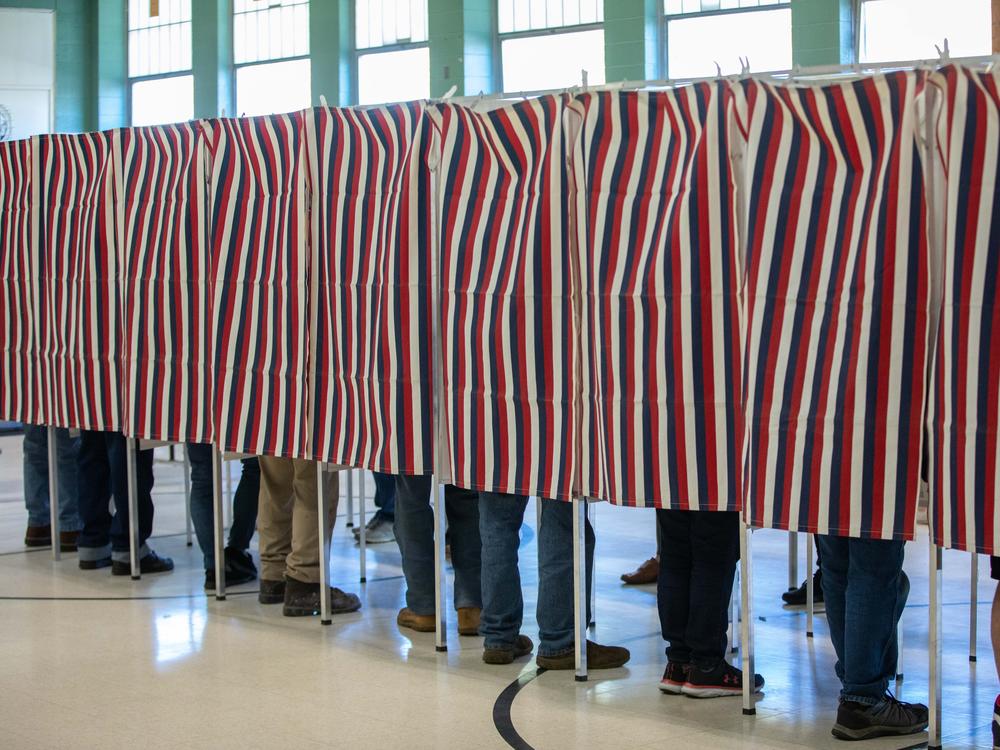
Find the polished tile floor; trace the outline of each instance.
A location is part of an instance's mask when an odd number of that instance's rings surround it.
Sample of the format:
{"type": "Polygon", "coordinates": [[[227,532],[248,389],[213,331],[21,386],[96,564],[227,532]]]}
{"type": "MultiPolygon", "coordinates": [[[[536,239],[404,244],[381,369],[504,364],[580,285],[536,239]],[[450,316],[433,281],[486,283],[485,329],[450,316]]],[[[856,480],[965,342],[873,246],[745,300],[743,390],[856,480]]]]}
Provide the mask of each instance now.
{"type": "MultiPolygon", "coordinates": [[[[768,684],[756,717],[742,717],[738,698],[704,701],[662,696],[656,689],[664,661],[652,587],[623,588],[617,576],[653,553],[654,520],[651,512],[597,507],[596,639],[629,647],[634,657],[626,669],[592,675],[588,683],[575,683],[571,673],[548,672],[535,679],[531,661],[498,668],[481,663],[481,639],[458,638],[451,615],[448,653],[436,654],[432,636],[399,631],[394,621],[404,593],[398,550],[393,544],[368,547],[368,583],[360,586],[357,548],[345,527],[344,502],[333,541],[332,581],[343,589],[360,593],[363,611],[337,618],[325,629],[315,620],[282,618],[279,608],[258,605],[253,585],[234,590],[226,602],[204,596],[200,552],[185,543],[181,464],[156,463],[154,549],[175,559],[176,571],[137,582],[78,569],[74,554],[54,564],[48,550],[27,552],[21,545],[25,520],[21,488],[20,437],[4,437],[0,445],[0,748],[444,748],[505,748],[530,748],[811,748],[844,747],[829,736],[838,691],[824,618],[817,617],[815,639],[806,639],[804,611],[783,609],[778,596],[787,584],[787,535],[774,532],[755,533],[753,589],[757,665],[768,684]],[[520,677],[524,684],[511,702],[507,698],[520,677]]],[[[980,561],[978,664],[969,664],[970,556],[945,553],[944,731],[947,748],[990,747],[989,726],[997,684],[987,635],[991,592],[986,559],[980,561]]],[[[927,549],[925,537],[906,549],[912,593],[903,621],[903,700],[927,699],[927,549]]],[[[533,508],[529,507],[523,532],[522,573],[528,610],[524,631],[536,638],[533,614],[537,580],[533,508]]],[[[899,740],[873,740],[862,746],[874,748],[920,747],[925,735],[899,740]]]]}

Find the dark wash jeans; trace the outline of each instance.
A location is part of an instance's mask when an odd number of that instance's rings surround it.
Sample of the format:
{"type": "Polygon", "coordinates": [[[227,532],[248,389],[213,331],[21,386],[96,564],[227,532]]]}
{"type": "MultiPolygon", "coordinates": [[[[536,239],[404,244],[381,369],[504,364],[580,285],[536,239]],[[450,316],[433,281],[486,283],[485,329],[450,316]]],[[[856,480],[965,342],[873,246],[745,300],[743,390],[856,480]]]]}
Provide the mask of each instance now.
{"type": "Polygon", "coordinates": [[[669,661],[684,664],[692,664],[703,669],[712,669],[725,657],[728,641],[728,612],[739,554],[739,512],[656,510],[657,520],[662,545],[657,590],[657,600],[663,638],[668,641],[667,654],[669,661]]]}
{"type": "MultiPolygon", "coordinates": [[[[192,522],[203,556],[205,570],[214,570],[213,445],[189,443],[187,447],[191,471],[191,512],[192,522]]],[[[256,527],[260,488],[260,471],[257,457],[242,459],[242,473],[233,498],[233,520],[229,533],[227,546],[243,551],[248,549],[256,527]]]]}
{"type": "MultiPolygon", "coordinates": [[[[480,493],[480,532],[482,540],[482,575],[483,605],[480,630],[486,648],[510,648],[520,632],[523,615],[523,602],[518,564],[519,535],[527,502],[526,496],[480,493]]],[[[573,540],[572,531],[574,506],[571,502],[543,499],[541,525],[538,531],[538,596],[536,616],[540,640],[538,653],[543,656],[563,655],[574,648],[573,540]]],[[[586,583],[587,619],[590,622],[590,594],[593,572],[594,532],[588,519],[586,530],[587,579],[586,583]]]]}
{"type": "Polygon", "coordinates": [[[816,535],[816,541],[821,554],[823,594],[831,637],[837,656],[836,673],[842,684],[841,698],[867,704],[877,703],[885,696],[889,681],[895,677],[898,657],[898,625],[909,591],[908,580],[903,573],[904,545],[902,541],[861,539],[816,535]]]}
{"type": "MultiPolygon", "coordinates": [[[[80,519],[82,526],[78,542],[80,560],[92,561],[108,557],[124,562],[129,560],[129,515],[126,452],[126,440],[122,433],[81,431],[78,458],[78,502],[80,519]],[[113,517],[109,509],[109,502],[113,495],[116,510],[113,517]]],[[[139,558],[145,557],[150,551],[145,543],[152,531],[154,509],[151,494],[153,486],[153,449],[136,452],[137,501],[139,536],[139,558]]]]}
{"type": "MultiPolygon", "coordinates": [[[[435,613],[434,538],[434,517],[431,501],[432,482],[430,476],[399,476],[396,480],[394,531],[401,555],[402,565],[407,587],[406,598],[407,607],[417,615],[431,615],[435,613]]],[[[448,526],[448,542],[451,547],[451,560],[454,571],[454,607],[459,608],[479,608],[482,604],[480,577],[480,548],[478,493],[448,485],[445,489],[445,509],[448,526]]]]}
{"type": "Polygon", "coordinates": [[[378,509],[376,514],[380,519],[391,522],[394,521],[395,509],[396,487],[396,478],[394,475],[377,472],[372,472],[376,490],[375,492],[374,503],[378,509]]]}

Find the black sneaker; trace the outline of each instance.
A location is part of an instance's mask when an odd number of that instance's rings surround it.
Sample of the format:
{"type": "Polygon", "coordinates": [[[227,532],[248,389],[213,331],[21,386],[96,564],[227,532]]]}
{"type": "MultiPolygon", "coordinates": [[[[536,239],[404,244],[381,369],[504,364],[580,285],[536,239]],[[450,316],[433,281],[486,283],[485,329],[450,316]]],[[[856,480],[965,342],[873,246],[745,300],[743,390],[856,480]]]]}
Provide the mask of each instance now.
{"type": "Polygon", "coordinates": [[[682,688],[688,682],[691,665],[668,661],[665,671],[659,685],[660,691],[666,694],[677,695],[682,694],[682,688]]]}
{"type": "MultiPolygon", "coordinates": [[[[805,606],[807,603],[807,581],[804,581],[799,588],[786,592],[781,595],[782,599],[786,604],[794,606],[805,606]]],[[[824,600],[822,585],[822,577],[821,570],[817,570],[814,575],[814,603],[822,603],[824,600]]]]}
{"type": "Polygon", "coordinates": [[[993,744],[994,750],[1000,750],[1000,695],[998,695],[995,702],[994,707],[992,726],[993,744]]]}
{"type": "Polygon", "coordinates": [[[842,699],[839,706],[836,723],[832,730],[833,737],[843,740],[863,740],[876,737],[914,734],[926,730],[928,722],[928,708],[921,704],[911,704],[900,701],[888,693],[878,704],[870,705],[842,699]]]}
{"type": "MultiPolygon", "coordinates": [[[[224,585],[227,587],[238,586],[253,581],[257,575],[239,571],[235,571],[227,564],[224,574],[224,585]]],[[[205,591],[215,591],[216,587],[216,571],[212,569],[205,570],[205,582],[204,587],[205,591]]]]}
{"type": "MultiPolygon", "coordinates": [[[[161,558],[155,552],[151,551],[147,555],[140,560],[140,574],[152,574],[172,571],[174,568],[174,562],[169,558],[161,558]]],[[[126,576],[131,574],[131,564],[127,561],[123,561],[112,560],[112,575],[119,576],[126,576]]]]}
{"type": "MultiPolygon", "coordinates": [[[[722,659],[715,668],[707,671],[695,666],[689,670],[686,681],[681,688],[682,694],[695,698],[712,698],[742,695],[743,685],[743,672],[722,659]]],[[[759,692],[765,683],[762,675],[756,674],[755,678],[754,693],[759,692]]]]}
{"type": "Polygon", "coordinates": [[[244,580],[254,580],[257,576],[257,570],[254,564],[253,559],[248,550],[241,550],[234,547],[227,546],[224,550],[224,556],[226,568],[227,580],[230,574],[235,575],[239,574],[241,577],[250,576],[244,580]]]}

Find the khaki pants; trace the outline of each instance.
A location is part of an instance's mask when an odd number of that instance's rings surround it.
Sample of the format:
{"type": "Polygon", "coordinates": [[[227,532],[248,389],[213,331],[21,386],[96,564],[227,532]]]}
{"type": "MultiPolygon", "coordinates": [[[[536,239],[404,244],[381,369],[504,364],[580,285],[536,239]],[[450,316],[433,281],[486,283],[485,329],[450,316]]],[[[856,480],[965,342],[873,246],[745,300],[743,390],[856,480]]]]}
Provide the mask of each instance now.
{"type": "MultiPolygon", "coordinates": [[[[305,583],[320,583],[319,516],[317,485],[317,465],[314,461],[260,456],[259,460],[261,477],[259,501],[258,528],[262,580],[280,581],[286,576],[305,583]]],[[[328,538],[332,532],[338,507],[338,478],[336,472],[324,472],[324,481],[330,510],[326,525],[328,538]]]]}

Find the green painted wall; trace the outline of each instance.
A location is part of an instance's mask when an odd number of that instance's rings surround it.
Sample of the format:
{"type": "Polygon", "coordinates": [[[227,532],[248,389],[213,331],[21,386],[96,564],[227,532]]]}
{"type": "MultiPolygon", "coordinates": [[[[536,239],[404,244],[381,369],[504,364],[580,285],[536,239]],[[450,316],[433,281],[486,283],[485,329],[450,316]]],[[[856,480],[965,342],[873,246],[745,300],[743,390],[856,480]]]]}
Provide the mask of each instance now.
{"type": "Polygon", "coordinates": [[[96,66],[97,76],[96,127],[102,129],[127,126],[130,120],[128,106],[127,83],[127,21],[125,0],[99,0],[96,23],[96,66]]]}
{"type": "Polygon", "coordinates": [[[793,57],[795,65],[806,66],[845,64],[855,63],[854,20],[853,0],[791,0],[792,15],[793,57]]]}
{"type": "Polygon", "coordinates": [[[325,96],[329,105],[334,106],[356,103],[356,83],[354,69],[354,45],[353,0],[312,0],[310,7],[310,34],[311,84],[313,104],[320,105],[320,96],[325,96]]]}
{"type": "Polygon", "coordinates": [[[235,104],[233,64],[233,43],[231,27],[232,0],[196,0],[192,5],[192,70],[194,78],[194,114],[196,118],[208,118],[235,113],[235,104]]]}
{"type": "Polygon", "coordinates": [[[494,0],[428,0],[428,33],[430,49],[430,93],[433,98],[441,96],[455,85],[459,96],[495,91],[498,79],[494,43],[496,32],[494,0]]]}
{"type": "Polygon", "coordinates": [[[627,80],[647,80],[661,78],[661,26],[662,0],[605,0],[605,59],[606,75],[609,82],[627,80]]]}

